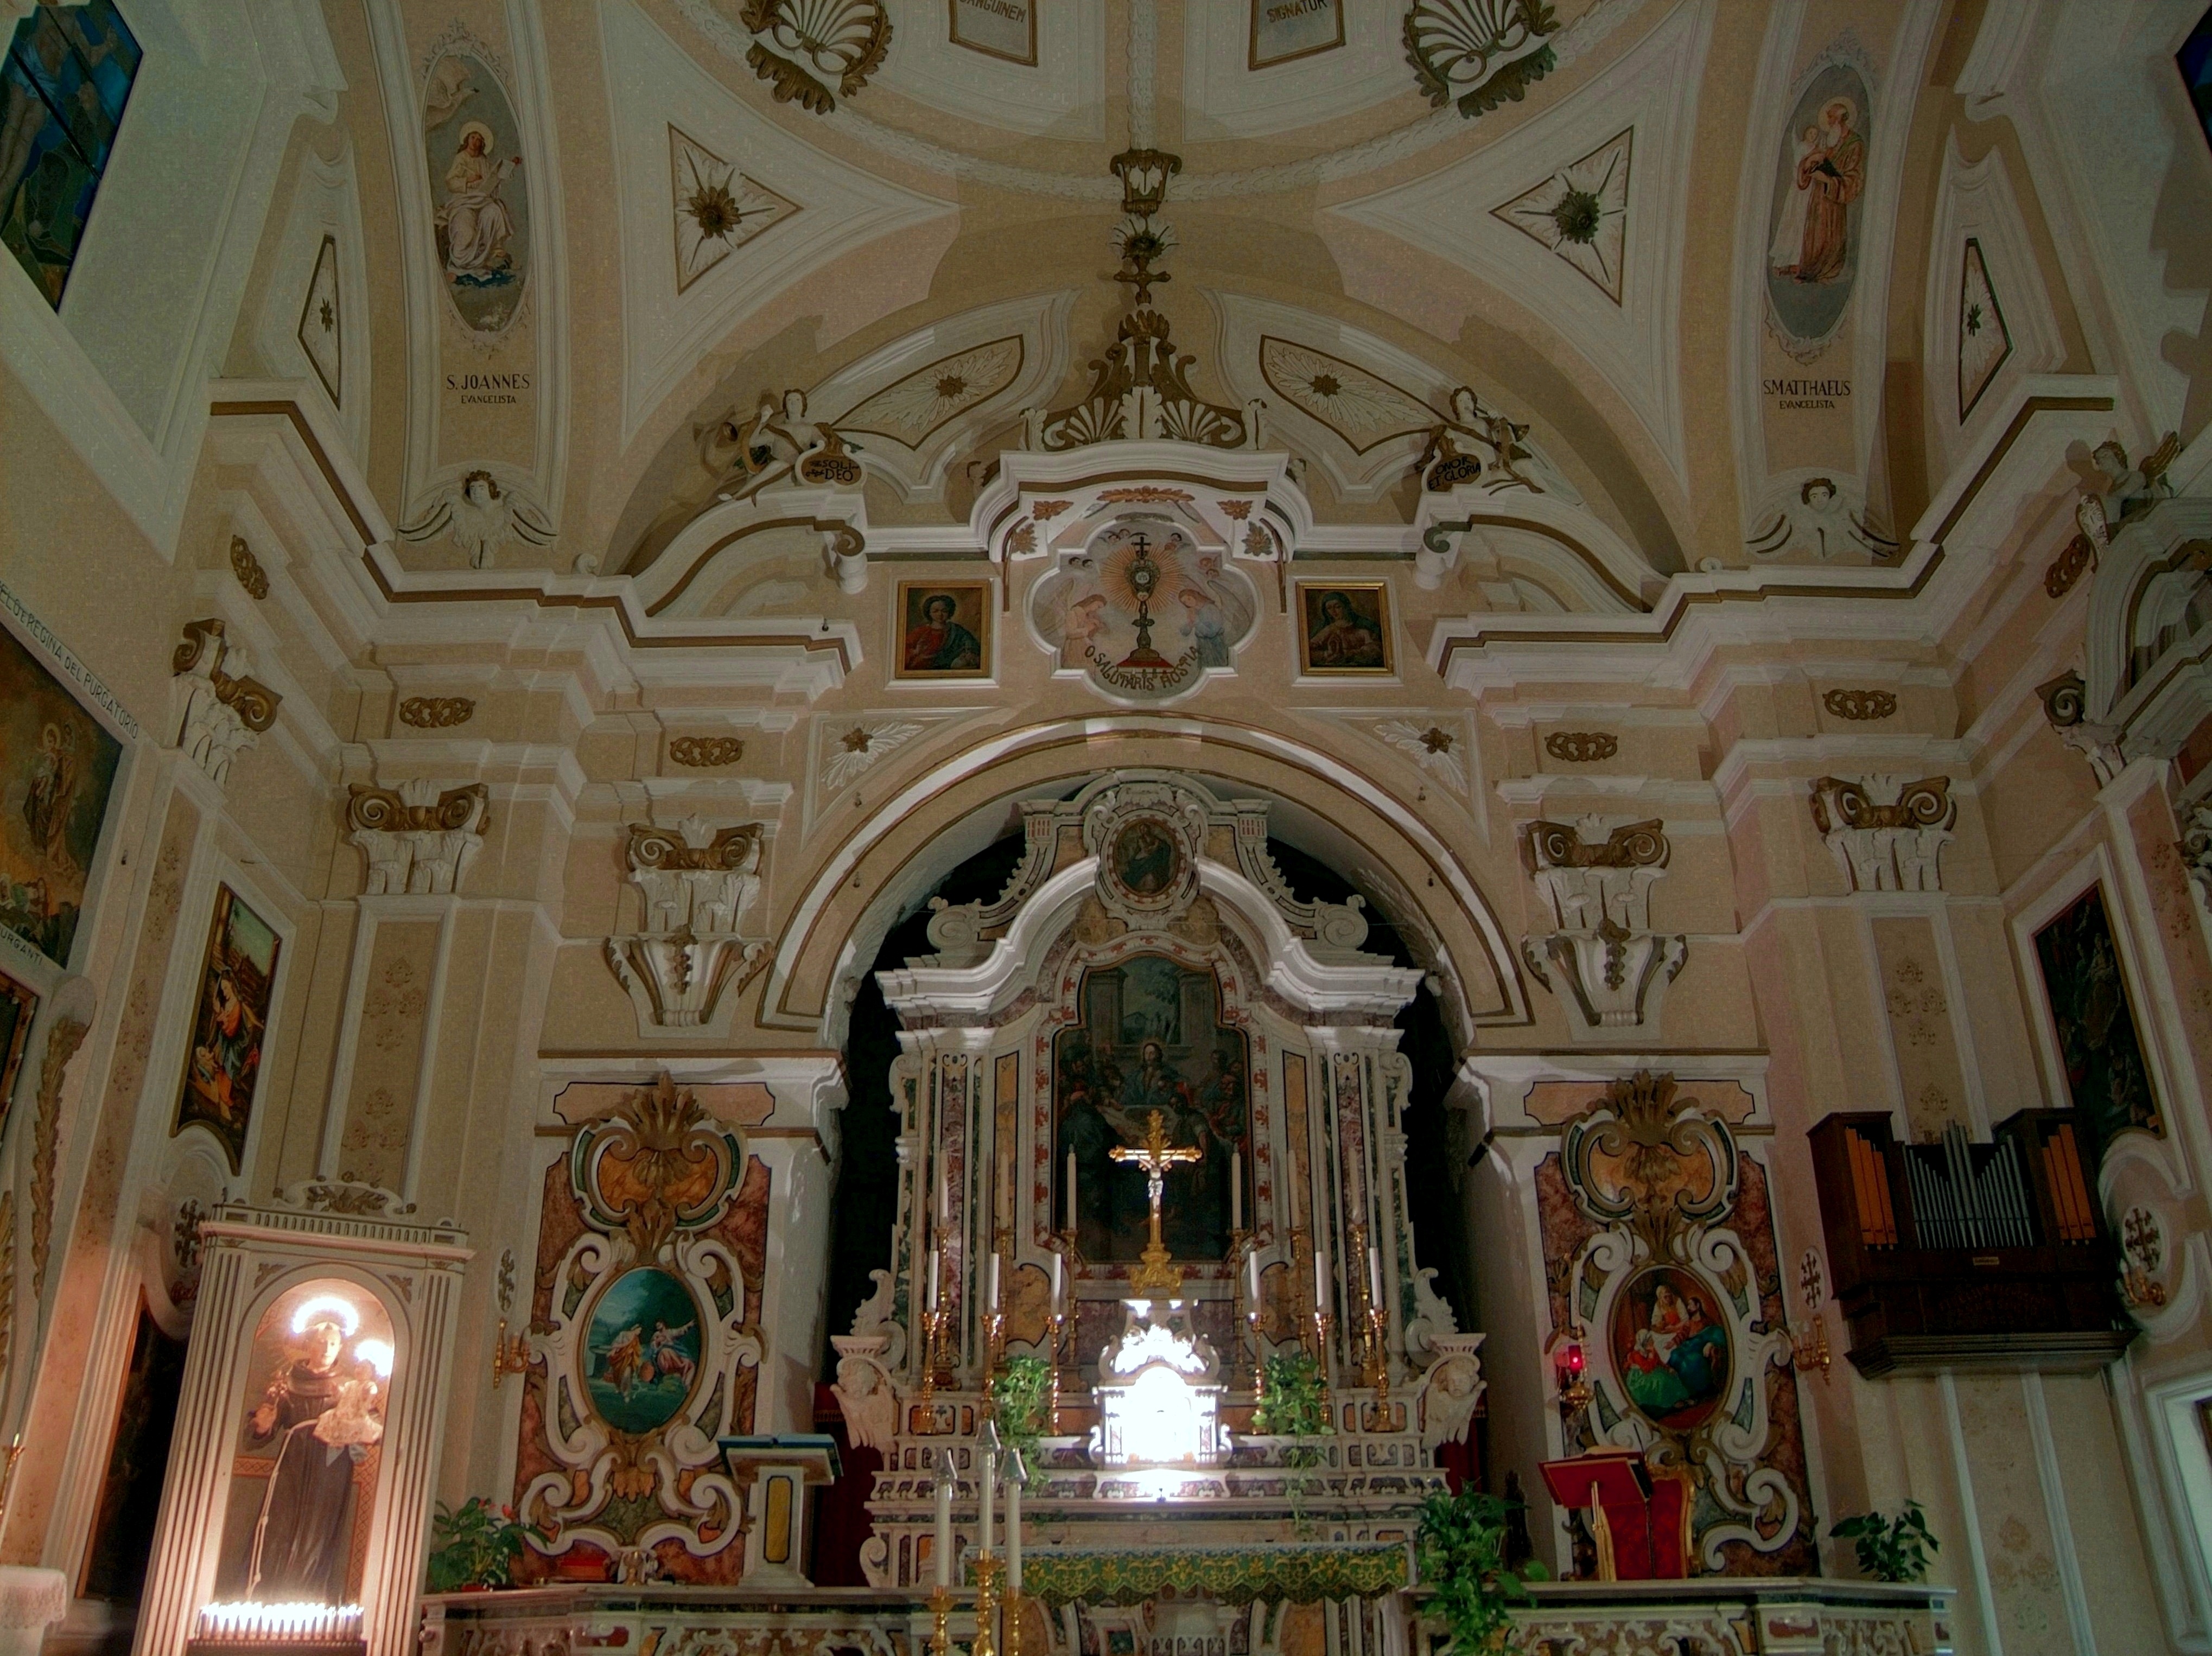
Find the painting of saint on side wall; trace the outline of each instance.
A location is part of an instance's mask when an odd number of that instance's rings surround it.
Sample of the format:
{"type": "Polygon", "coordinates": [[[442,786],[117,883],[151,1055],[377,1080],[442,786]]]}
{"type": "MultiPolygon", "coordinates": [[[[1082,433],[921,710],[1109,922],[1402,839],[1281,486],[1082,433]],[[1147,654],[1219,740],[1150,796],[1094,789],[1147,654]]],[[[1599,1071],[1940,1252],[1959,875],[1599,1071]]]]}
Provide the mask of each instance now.
{"type": "MultiPolygon", "coordinates": [[[[1170,1168],[1164,1181],[1163,1240],[1174,1257],[1184,1260],[1221,1259],[1231,1244],[1231,1150],[1243,1154],[1247,1180],[1250,1178],[1249,1059],[1244,1034],[1223,1022],[1215,975],[1163,957],[1142,955],[1085,973],[1079,992],[1080,1018],[1054,1039],[1055,1173],[1064,1182],[1069,1154],[1075,1157],[1079,1247],[1092,1260],[1131,1261],[1139,1258],[1148,1240],[1150,1209],[1146,1174],[1111,1159],[1114,1149],[1145,1142],[1150,1113],[1158,1110],[1170,1145],[1199,1149],[1198,1163],[1170,1168]]],[[[1065,1214],[1067,1192],[1062,1188],[1055,1213],[1065,1214]]]]}
{"type": "Polygon", "coordinates": [[[242,1158],[261,1062],[280,941],[271,927],[226,886],[219,886],[173,1134],[196,1122],[208,1128],[222,1145],[233,1172],[242,1171],[242,1158]]]}
{"type": "Polygon", "coordinates": [[[1802,361],[1819,354],[1840,330],[1854,288],[1861,255],[1871,110],[1868,89],[1858,70],[1846,64],[1833,64],[1816,73],[1800,94],[1784,130],[1770,213],[1765,271],[1771,322],[1786,349],[1802,361]]]}
{"type": "Polygon", "coordinates": [[[59,967],[69,965],[87,886],[121,753],[120,744],[12,634],[0,628],[0,925],[25,940],[59,967]]]}
{"type": "Polygon", "coordinates": [[[0,974],[0,1143],[4,1143],[14,1089],[19,1076],[27,1035],[37,1015],[38,997],[30,988],[4,974],[0,974]]]}
{"type": "Polygon", "coordinates": [[[2125,976],[2100,887],[2094,886],[2036,933],[2036,946],[2069,1095],[2099,1160],[2106,1143],[2118,1133],[2135,1128],[2163,1136],[2164,1129],[2130,1003],[2125,976]]]}
{"type": "Polygon", "coordinates": [[[448,48],[431,65],[423,96],[424,140],[439,260],[444,285],[464,325],[481,335],[503,332],[520,309],[529,273],[530,215],[520,126],[504,88],[482,58],[469,52],[448,48]]]}

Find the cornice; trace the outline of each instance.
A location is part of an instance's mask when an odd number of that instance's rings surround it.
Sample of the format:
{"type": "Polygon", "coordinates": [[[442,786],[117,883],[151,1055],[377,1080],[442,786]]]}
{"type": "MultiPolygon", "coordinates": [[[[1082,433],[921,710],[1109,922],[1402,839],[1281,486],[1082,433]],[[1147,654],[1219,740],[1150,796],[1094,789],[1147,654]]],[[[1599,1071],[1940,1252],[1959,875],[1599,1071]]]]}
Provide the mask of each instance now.
{"type": "Polygon", "coordinates": [[[1449,684],[1476,695],[1530,682],[1638,683],[1679,690],[1695,681],[1717,650],[1731,644],[1887,640],[1937,647],[1985,577],[2013,531],[2020,503],[2063,468],[2069,444],[2102,439],[2116,409],[2117,383],[2102,376],[2045,376],[2022,381],[2013,394],[2010,409],[1965,457],[1915,526],[1911,549],[1900,567],[1832,568],[1792,567],[1676,574],[1649,615],[1600,616],[1487,614],[1439,621],[1431,634],[1428,662],[1449,684]]]}

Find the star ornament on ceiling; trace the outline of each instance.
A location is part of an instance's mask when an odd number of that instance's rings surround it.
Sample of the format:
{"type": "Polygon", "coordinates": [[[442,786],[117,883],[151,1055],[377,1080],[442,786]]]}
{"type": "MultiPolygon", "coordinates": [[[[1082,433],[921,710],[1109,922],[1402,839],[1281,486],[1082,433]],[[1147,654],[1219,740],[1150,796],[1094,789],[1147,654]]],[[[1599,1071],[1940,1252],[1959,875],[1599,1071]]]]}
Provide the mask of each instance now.
{"type": "Polygon", "coordinates": [[[678,290],[680,294],[736,250],[783,219],[800,211],[799,205],[744,174],[738,168],[671,125],[672,202],[674,227],[678,290]]]}
{"type": "Polygon", "coordinates": [[[1492,209],[1493,215],[1529,236],[1588,279],[1617,305],[1620,305],[1633,131],[1623,131],[1511,200],[1492,209]]]}

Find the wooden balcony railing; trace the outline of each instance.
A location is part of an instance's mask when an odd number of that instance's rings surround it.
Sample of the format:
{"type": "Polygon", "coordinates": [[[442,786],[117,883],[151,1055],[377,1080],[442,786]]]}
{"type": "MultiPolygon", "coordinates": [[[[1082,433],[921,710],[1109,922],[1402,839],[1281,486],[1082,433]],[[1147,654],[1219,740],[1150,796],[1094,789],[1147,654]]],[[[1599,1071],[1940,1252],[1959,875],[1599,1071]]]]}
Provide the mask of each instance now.
{"type": "Polygon", "coordinates": [[[1994,1143],[1974,1143],[1956,1126],[1936,1145],[1899,1144],[1887,1113],[1842,1113],[1825,1118],[1810,1134],[1832,1282],[1850,1330],[1850,1360],[1867,1377],[1951,1368],[2093,1370],[2115,1361],[2134,1334],[2117,1296],[2118,1256],[2105,1228],[2072,1112],[2023,1110],[1996,1127],[1994,1143]]]}

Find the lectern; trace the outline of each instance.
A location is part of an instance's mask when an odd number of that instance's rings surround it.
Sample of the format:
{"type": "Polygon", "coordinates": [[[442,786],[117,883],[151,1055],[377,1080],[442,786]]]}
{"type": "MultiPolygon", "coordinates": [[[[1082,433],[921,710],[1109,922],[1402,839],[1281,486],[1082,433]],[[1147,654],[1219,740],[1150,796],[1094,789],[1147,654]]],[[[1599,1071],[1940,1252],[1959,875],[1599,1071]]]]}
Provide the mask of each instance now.
{"type": "Polygon", "coordinates": [[[1589,1510],[1601,1580],[1680,1578],[1686,1574],[1686,1556],[1678,1537],[1687,1487],[1676,1479],[1655,1480],[1638,1450],[1605,1448],[1571,1459],[1541,1463],[1540,1470],[1553,1499],[1564,1507],[1589,1510]]]}

